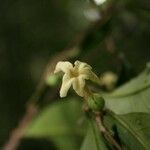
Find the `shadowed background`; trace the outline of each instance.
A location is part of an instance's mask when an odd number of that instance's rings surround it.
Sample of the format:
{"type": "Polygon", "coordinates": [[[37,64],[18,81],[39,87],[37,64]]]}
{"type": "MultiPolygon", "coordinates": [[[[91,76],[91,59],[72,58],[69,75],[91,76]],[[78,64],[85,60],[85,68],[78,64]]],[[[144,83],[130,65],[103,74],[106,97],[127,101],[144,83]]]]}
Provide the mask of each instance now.
{"type": "MultiPolygon", "coordinates": [[[[97,72],[103,72],[108,70],[112,70],[118,73],[128,74],[124,80],[121,79],[121,84],[129,79],[141,71],[149,60],[150,56],[150,46],[149,42],[150,36],[150,11],[150,6],[148,1],[144,0],[143,1],[137,0],[114,1],[115,4],[113,9],[110,9],[111,13],[108,13],[108,20],[106,14],[101,13],[109,8],[106,8],[111,5],[111,0],[106,1],[102,6],[87,0],[37,0],[6,0],[0,2],[0,147],[6,143],[13,128],[15,128],[25,111],[25,105],[35,89],[44,70],[45,66],[52,57],[58,54],[66,48],[69,44],[71,42],[77,39],[81,42],[75,42],[74,47],[78,47],[80,50],[73,59],[79,59],[84,60],[91,64],[97,72]],[[99,22],[104,15],[106,15],[102,25],[99,22]],[[84,33],[84,38],[79,39],[84,33]]],[[[20,149],[33,149],[32,145],[36,145],[36,140],[23,141],[20,149]]],[[[51,149],[54,146],[47,141],[42,139],[38,144],[42,146],[41,149],[49,149],[46,145],[50,145],[51,149]]]]}

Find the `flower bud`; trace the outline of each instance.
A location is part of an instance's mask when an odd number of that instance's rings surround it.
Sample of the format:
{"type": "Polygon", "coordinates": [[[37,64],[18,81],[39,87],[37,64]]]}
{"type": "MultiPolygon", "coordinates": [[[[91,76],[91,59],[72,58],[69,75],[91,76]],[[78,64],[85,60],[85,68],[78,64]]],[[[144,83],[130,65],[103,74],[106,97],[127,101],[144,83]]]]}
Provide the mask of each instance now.
{"type": "Polygon", "coordinates": [[[103,110],[105,103],[104,98],[98,94],[94,94],[90,96],[87,101],[88,101],[88,104],[89,108],[93,110],[94,111],[99,111],[103,110]]]}
{"type": "Polygon", "coordinates": [[[59,80],[59,75],[52,74],[48,76],[46,80],[46,84],[50,86],[56,86],[59,80]]]}

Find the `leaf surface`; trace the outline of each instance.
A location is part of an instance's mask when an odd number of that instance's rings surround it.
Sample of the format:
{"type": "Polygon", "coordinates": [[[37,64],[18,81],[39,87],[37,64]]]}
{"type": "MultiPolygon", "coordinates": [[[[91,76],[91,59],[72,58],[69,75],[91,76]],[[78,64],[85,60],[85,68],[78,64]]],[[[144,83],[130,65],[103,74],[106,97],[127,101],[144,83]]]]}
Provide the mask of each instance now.
{"type": "Polygon", "coordinates": [[[108,149],[105,144],[104,139],[101,134],[99,130],[98,131],[97,127],[93,121],[94,120],[90,120],[89,128],[87,132],[87,134],[84,140],[82,145],[81,150],[108,150],[108,149]]]}
{"type": "Polygon", "coordinates": [[[149,150],[150,146],[150,115],[145,113],[132,113],[124,115],[116,115],[113,113],[109,112],[104,118],[105,125],[112,131],[117,134],[117,136],[120,140],[123,146],[123,149],[128,150],[149,150]]]}
{"type": "Polygon", "coordinates": [[[134,112],[141,112],[150,113],[150,98],[149,100],[150,94],[150,71],[148,67],[146,70],[137,77],[134,79],[133,79],[124,85],[113,92],[109,94],[105,94],[103,95],[105,99],[106,103],[106,107],[114,112],[118,114],[124,114],[134,112]]]}
{"type": "Polygon", "coordinates": [[[81,137],[84,130],[81,129],[77,122],[78,122],[81,115],[82,114],[81,109],[81,105],[79,101],[75,99],[70,99],[68,100],[63,100],[63,101],[49,106],[42,111],[41,112],[37,118],[30,124],[26,130],[26,137],[39,138],[46,138],[52,140],[57,147],[62,150],[74,150],[78,149],[78,142],[81,137]]]}

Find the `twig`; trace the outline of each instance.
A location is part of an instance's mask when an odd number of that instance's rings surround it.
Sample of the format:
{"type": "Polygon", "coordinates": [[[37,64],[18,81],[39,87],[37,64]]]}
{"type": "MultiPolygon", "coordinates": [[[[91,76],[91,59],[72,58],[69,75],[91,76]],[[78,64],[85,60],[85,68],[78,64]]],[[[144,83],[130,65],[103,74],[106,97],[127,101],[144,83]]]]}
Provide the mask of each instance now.
{"type": "Polygon", "coordinates": [[[36,115],[37,115],[38,111],[37,107],[43,96],[46,93],[47,89],[47,85],[45,81],[46,77],[51,74],[55,65],[57,62],[57,61],[65,59],[71,57],[74,51],[73,49],[69,49],[66,53],[66,50],[61,53],[49,61],[49,62],[45,69],[43,76],[42,76],[40,81],[35,91],[32,95],[27,102],[26,111],[24,115],[20,121],[17,127],[11,132],[9,140],[5,144],[3,147],[3,150],[16,150],[20,142],[24,135],[24,130],[27,126],[33,119],[36,115]]]}
{"type": "Polygon", "coordinates": [[[3,150],[15,150],[18,146],[22,137],[23,137],[25,131],[25,127],[26,128],[28,124],[33,118],[37,113],[38,111],[37,107],[33,104],[30,104],[27,108],[27,110],[23,118],[20,122],[17,128],[13,130],[10,136],[10,138],[7,142],[5,146],[4,144],[3,150]]]}
{"type": "Polygon", "coordinates": [[[122,150],[122,148],[121,147],[111,134],[109,132],[104,125],[102,119],[100,112],[95,112],[96,117],[95,117],[97,125],[98,126],[100,131],[109,142],[112,143],[117,150],[122,150]]]}

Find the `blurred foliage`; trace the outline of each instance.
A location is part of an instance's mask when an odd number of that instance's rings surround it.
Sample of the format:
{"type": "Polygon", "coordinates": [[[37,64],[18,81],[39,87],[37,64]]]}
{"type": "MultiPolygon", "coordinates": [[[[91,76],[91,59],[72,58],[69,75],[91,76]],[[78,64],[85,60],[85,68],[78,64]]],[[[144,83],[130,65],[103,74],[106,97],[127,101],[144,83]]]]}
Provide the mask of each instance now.
{"type": "Polygon", "coordinates": [[[44,138],[48,138],[52,140],[59,149],[64,150],[68,149],[69,150],[74,150],[78,149],[79,145],[78,144],[79,140],[83,135],[84,132],[81,125],[80,124],[82,123],[77,123],[83,118],[80,118],[82,114],[81,109],[81,104],[78,100],[78,99],[68,99],[61,102],[57,103],[59,104],[51,105],[42,111],[40,114],[26,130],[26,137],[44,138]]]}
{"type": "Polygon", "coordinates": [[[149,68],[146,68],[139,76],[127,83],[125,85],[114,91],[110,94],[103,95],[106,100],[106,106],[111,110],[117,114],[124,114],[134,112],[141,112],[150,113],[149,103],[150,91],[150,79],[149,68]],[[117,106],[116,104],[117,102],[117,106]]]}
{"type": "Polygon", "coordinates": [[[88,120],[90,121],[89,126],[89,130],[88,128],[87,134],[85,138],[81,147],[81,150],[96,150],[98,149],[103,150],[107,150],[107,147],[103,138],[101,134],[99,134],[99,132],[97,128],[95,122],[94,124],[93,120],[88,120]]]}
{"type": "MultiPolygon", "coordinates": [[[[18,124],[25,112],[26,104],[37,86],[48,62],[56,56],[65,59],[73,61],[77,59],[88,62],[98,73],[102,73],[106,71],[114,71],[118,76],[118,81],[117,86],[121,85],[141,72],[150,58],[150,47],[149,43],[150,35],[150,2],[146,0],[126,0],[122,1],[112,0],[107,0],[103,5],[97,5],[89,0],[43,0],[36,1],[34,0],[23,0],[19,1],[15,0],[0,1],[0,84],[0,148],[8,141],[11,132],[18,124]],[[68,57],[70,50],[75,52],[73,57],[68,57]]],[[[110,94],[110,104],[113,103],[114,99],[111,95],[115,94],[116,91],[123,93],[127,90],[134,93],[137,89],[145,88],[149,82],[149,76],[145,77],[139,76],[139,80],[133,81],[132,82],[110,94]]],[[[45,106],[58,98],[57,86],[49,88],[41,103],[43,109],[43,102],[45,106]]],[[[122,101],[125,99],[131,99],[131,103],[134,105],[137,98],[141,97],[136,106],[140,107],[142,101],[148,102],[149,93],[147,88],[146,95],[140,92],[132,96],[126,97],[116,98],[122,101]]],[[[33,143],[23,141],[23,147],[28,147],[27,145],[33,145],[36,140],[30,139],[33,143]]],[[[47,145],[47,141],[41,139],[41,145],[47,145]]],[[[143,113],[147,110],[143,104],[142,111],[143,113]]],[[[88,134],[92,134],[90,130],[88,134]]],[[[53,146],[53,142],[49,145],[53,146]]],[[[81,140],[78,141],[81,145],[81,140]]],[[[33,147],[29,148],[26,149],[33,149],[33,147]]],[[[87,135],[87,142],[89,138],[87,135]]]]}
{"type": "MultiPolygon", "coordinates": [[[[134,79],[124,85],[113,92],[109,94],[103,94],[106,102],[106,109],[110,110],[104,115],[104,121],[107,126],[114,135],[118,137],[124,149],[137,149],[141,150],[145,149],[148,150],[150,145],[149,137],[150,137],[149,133],[150,127],[150,105],[149,96],[150,90],[149,92],[150,82],[149,84],[150,79],[149,74],[150,76],[149,67],[143,73],[134,79]],[[113,111],[114,113],[110,112],[113,111]]],[[[78,109],[80,109],[78,105],[68,106],[72,103],[67,101],[68,107],[65,102],[60,105],[65,109],[59,108],[58,103],[56,106],[58,110],[52,108],[52,107],[48,109],[47,113],[44,113],[37,121],[33,121],[33,126],[29,126],[29,129],[27,129],[26,135],[30,137],[42,137],[49,136],[57,134],[61,134],[63,126],[68,127],[62,121],[62,115],[66,115],[66,119],[67,117],[65,108],[68,110],[67,114],[71,114],[70,118],[75,120],[73,124],[77,124],[78,118],[74,119],[74,114],[79,113],[78,109]],[[59,111],[63,110],[63,112],[59,111]],[[55,118],[52,117],[55,116],[55,118]],[[71,111],[70,109],[71,106],[71,111]],[[57,119],[57,124],[56,122],[57,119]]],[[[95,124],[93,119],[89,119],[90,123],[90,127],[88,131],[82,146],[81,149],[86,150],[90,149],[97,150],[101,150],[108,149],[109,145],[106,146],[105,143],[106,143],[99,132],[95,124]]],[[[65,147],[65,149],[80,149],[75,147],[72,142],[72,148],[65,147]]],[[[77,130],[72,128],[71,133],[73,133],[77,130]]],[[[72,121],[68,119],[66,123],[71,123],[72,121]]],[[[80,127],[78,127],[77,131],[80,132],[80,127]]],[[[62,137],[61,142],[65,139],[62,137]]],[[[71,143],[68,139],[67,142],[71,143]]],[[[70,124],[69,127],[73,127],[70,124]]],[[[63,142],[64,146],[66,142],[63,142]]],[[[60,149],[63,149],[62,145],[60,149]]],[[[51,139],[55,139],[54,137],[51,139]]],[[[72,99],[69,100],[72,101],[72,99]]]]}

